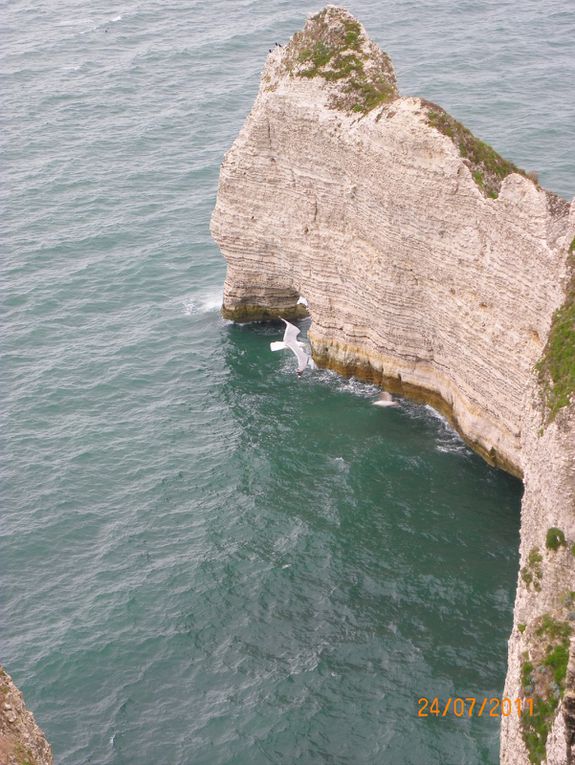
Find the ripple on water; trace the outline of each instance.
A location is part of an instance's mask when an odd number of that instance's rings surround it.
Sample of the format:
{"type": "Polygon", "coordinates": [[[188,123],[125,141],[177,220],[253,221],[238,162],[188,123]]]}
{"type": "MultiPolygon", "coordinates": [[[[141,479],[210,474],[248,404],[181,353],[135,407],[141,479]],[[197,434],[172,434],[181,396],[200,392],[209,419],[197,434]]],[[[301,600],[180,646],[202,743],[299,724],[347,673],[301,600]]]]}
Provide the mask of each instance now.
{"type": "MultiPolygon", "coordinates": [[[[291,356],[268,352],[278,327],[230,325],[218,316],[225,267],[208,235],[220,162],[252,104],[265,52],[300,26],[309,4],[237,2],[214,7],[147,0],[117,4],[99,0],[88,9],[76,0],[44,4],[20,0],[7,8],[2,62],[6,97],[2,136],[10,148],[1,194],[10,194],[0,228],[7,255],[3,260],[2,380],[4,384],[1,548],[5,661],[52,742],[59,764],[324,762],[347,763],[496,762],[497,721],[443,720],[441,727],[421,723],[414,715],[419,695],[491,695],[501,692],[517,565],[519,483],[483,465],[432,410],[406,402],[388,412],[371,406],[378,389],[322,370],[296,381],[291,356]]],[[[394,59],[402,91],[437,100],[518,164],[537,170],[543,183],[569,196],[574,168],[568,142],[574,117],[568,94],[573,80],[572,10],[557,0],[514,7],[458,1],[445,6],[402,0],[382,14],[371,4],[358,0],[353,9],[394,59]]]]}

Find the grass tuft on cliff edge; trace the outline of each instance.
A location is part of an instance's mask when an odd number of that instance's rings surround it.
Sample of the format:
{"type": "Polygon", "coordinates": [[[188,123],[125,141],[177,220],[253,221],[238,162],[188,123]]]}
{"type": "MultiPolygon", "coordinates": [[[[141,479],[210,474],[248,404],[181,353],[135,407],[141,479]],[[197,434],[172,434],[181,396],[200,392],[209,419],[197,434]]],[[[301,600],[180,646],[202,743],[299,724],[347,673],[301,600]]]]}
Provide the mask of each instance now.
{"type": "Polygon", "coordinates": [[[333,6],[328,6],[308,20],[303,30],[294,35],[287,48],[286,64],[290,75],[308,79],[320,77],[334,86],[329,107],[351,113],[366,114],[376,107],[394,100],[398,95],[394,71],[389,57],[368,39],[358,21],[345,9],[333,6]]]}
{"type": "Polygon", "coordinates": [[[457,147],[466,165],[470,168],[475,183],[485,196],[494,199],[498,197],[502,181],[508,174],[517,173],[529,179],[538,185],[537,177],[532,173],[528,173],[502,157],[488,144],[475,137],[471,131],[450,115],[441,107],[422,98],[422,104],[427,108],[427,121],[429,125],[450,138],[457,147]]]}
{"type": "MultiPolygon", "coordinates": [[[[320,78],[332,85],[329,107],[349,113],[367,114],[377,107],[390,103],[399,96],[391,58],[367,37],[360,23],[343,7],[328,6],[308,20],[303,30],[294,34],[286,49],[284,60],[285,67],[291,76],[307,79],[320,78]]],[[[461,156],[471,171],[475,183],[486,197],[497,198],[503,179],[511,173],[517,173],[538,184],[536,176],[519,168],[499,155],[491,146],[475,137],[469,130],[438,105],[422,99],[429,125],[450,138],[459,150],[461,156]]]]}
{"type": "Polygon", "coordinates": [[[568,249],[568,264],[570,275],[565,302],[554,314],[548,339],[542,356],[536,366],[543,399],[544,419],[546,425],[552,422],[561,408],[567,406],[575,395],[575,238],[568,249]]]}

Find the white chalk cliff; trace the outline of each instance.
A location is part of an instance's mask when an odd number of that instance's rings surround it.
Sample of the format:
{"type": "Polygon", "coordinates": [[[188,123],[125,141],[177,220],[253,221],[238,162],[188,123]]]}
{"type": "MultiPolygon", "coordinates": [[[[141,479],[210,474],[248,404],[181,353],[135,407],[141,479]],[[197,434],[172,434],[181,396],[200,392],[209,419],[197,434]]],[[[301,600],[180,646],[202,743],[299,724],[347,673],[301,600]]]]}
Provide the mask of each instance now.
{"type": "Polygon", "coordinates": [[[222,165],[211,231],[228,264],[222,313],[237,322],[299,315],[298,296],[305,296],[312,321],[309,335],[317,364],[383,384],[388,390],[430,402],[449,417],[469,444],[489,461],[524,479],[521,532],[521,559],[505,696],[535,698],[534,716],[502,718],[501,761],[509,765],[575,763],[575,408],[572,383],[575,379],[575,206],[542,189],[535,180],[498,155],[437,106],[417,97],[399,97],[391,61],[367,36],[363,27],[345,10],[330,5],[307,22],[285,47],[275,47],[268,57],[254,107],[222,165]]]}

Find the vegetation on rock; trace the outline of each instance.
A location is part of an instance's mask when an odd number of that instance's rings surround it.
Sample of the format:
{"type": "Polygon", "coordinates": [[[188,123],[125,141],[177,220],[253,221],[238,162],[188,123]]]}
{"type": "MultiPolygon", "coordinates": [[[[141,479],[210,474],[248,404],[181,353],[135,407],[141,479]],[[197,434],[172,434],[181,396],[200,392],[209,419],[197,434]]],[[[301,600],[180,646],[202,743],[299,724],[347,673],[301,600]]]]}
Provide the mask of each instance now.
{"type": "Polygon", "coordinates": [[[369,43],[359,23],[343,9],[328,7],[310,19],[302,32],[296,33],[288,46],[287,57],[288,68],[293,75],[305,78],[321,77],[327,82],[340,84],[332,94],[330,106],[345,111],[366,114],[373,109],[394,99],[398,96],[392,65],[388,56],[369,43]]]}
{"type": "Polygon", "coordinates": [[[423,104],[427,107],[427,121],[429,125],[448,137],[458,148],[461,156],[470,169],[475,183],[485,196],[496,199],[500,190],[502,180],[511,173],[517,173],[528,178],[537,184],[537,180],[535,176],[522,170],[512,163],[502,157],[488,144],[475,137],[471,131],[459,122],[438,105],[428,101],[422,100],[423,104]]]}
{"type": "Polygon", "coordinates": [[[14,684],[11,677],[0,666],[0,762],[4,765],[52,765],[53,759],[50,747],[43,734],[37,725],[32,714],[26,707],[21,693],[14,684]]]}
{"type": "MultiPolygon", "coordinates": [[[[554,618],[551,614],[545,613],[530,626],[528,639],[530,644],[530,650],[523,653],[520,676],[522,697],[533,699],[533,714],[530,714],[530,709],[526,706],[521,718],[522,733],[531,764],[538,765],[545,759],[547,738],[559,703],[564,693],[569,653],[569,640],[572,630],[568,622],[554,618]]],[[[572,602],[575,593],[568,593],[572,602]]]]}
{"type": "Polygon", "coordinates": [[[562,530],[556,527],[552,527],[548,529],[546,536],[546,547],[551,550],[556,551],[562,546],[566,546],[566,541],[564,533],[562,530]]]}
{"type": "Polygon", "coordinates": [[[537,547],[533,547],[529,553],[526,565],[522,568],[520,573],[522,579],[528,588],[532,585],[534,590],[538,592],[541,590],[541,580],[543,575],[543,571],[541,565],[543,558],[537,547]]]}
{"type": "Polygon", "coordinates": [[[568,267],[570,275],[567,286],[565,302],[554,314],[548,339],[542,357],[536,365],[543,399],[543,406],[546,425],[552,422],[561,408],[569,405],[575,393],[575,238],[568,249],[568,267]]]}

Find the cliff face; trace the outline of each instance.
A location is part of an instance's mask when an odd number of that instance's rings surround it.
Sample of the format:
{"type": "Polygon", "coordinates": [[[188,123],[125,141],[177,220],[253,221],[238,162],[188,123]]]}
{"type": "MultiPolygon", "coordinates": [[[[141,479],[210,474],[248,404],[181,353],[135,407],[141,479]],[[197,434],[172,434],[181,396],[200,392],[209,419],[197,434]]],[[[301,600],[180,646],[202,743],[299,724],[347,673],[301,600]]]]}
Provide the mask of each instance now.
{"type": "Polygon", "coordinates": [[[510,765],[526,762],[525,751],[532,756],[532,762],[546,761],[549,765],[575,762],[575,531],[575,405],[561,410],[554,421],[542,430],[541,393],[535,383],[527,397],[522,432],[522,456],[525,474],[521,521],[520,568],[514,613],[514,626],[509,642],[505,695],[532,697],[536,700],[535,714],[520,721],[514,717],[502,718],[501,762],[510,765]]]}
{"type": "Polygon", "coordinates": [[[32,714],[26,709],[22,695],[15,686],[10,676],[0,666],[0,765],[52,765],[53,761],[51,749],[42,732],[36,723],[32,714]]]}
{"type": "Polygon", "coordinates": [[[569,249],[575,233],[575,210],[497,154],[437,106],[418,98],[399,97],[391,60],[370,41],[359,23],[344,10],[329,5],[283,48],[276,48],[268,57],[255,106],[222,165],[217,203],[212,219],[212,233],[228,263],[223,314],[237,321],[298,314],[297,297],[307,298],[312,324],[309,334],[316,363],[383,384],[387,389],[428,401],[449,417],[468,442],[489,461],[525,479],[522,515],[521,562],[506,691],[511,698],[534,693],[546,702],[538,729],[512,717],[503,719],[502,762],[521,764],[536,759],[548,743],[548,763],[567,762],[563,697],[570,682],[563,650],[571,638],[575,607],[569,600],[574,589],[575,497],[575,404],[570,396],[570,370],[556,364],[557,349],[572,342],[575,325],[562,308],[573,283],[569,249]],[[560,624],[563,637],[539,633],[544,615],[560,624]],[[547,530],[559,529],[557,549],[548,548],[547,530]],[[557,649],[561,673],[546,682],[557,649]]]}

